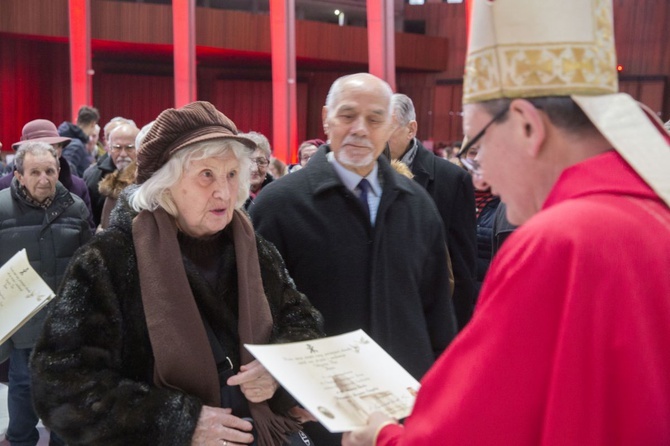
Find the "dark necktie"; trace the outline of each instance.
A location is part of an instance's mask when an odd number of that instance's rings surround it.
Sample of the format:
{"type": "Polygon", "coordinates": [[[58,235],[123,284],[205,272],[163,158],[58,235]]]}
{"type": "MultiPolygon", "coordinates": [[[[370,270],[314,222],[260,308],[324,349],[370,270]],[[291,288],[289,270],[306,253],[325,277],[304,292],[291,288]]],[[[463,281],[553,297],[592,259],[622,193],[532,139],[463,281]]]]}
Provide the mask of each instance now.
{"type": "Polygon", "coordinates": [[[358,187],[360,191],[359,199],[363,207],[368,218],[370,217],[370,211],[368,201],[368,193],[371,187],[367,179],[364,178],[359,182],[358,187]]]}

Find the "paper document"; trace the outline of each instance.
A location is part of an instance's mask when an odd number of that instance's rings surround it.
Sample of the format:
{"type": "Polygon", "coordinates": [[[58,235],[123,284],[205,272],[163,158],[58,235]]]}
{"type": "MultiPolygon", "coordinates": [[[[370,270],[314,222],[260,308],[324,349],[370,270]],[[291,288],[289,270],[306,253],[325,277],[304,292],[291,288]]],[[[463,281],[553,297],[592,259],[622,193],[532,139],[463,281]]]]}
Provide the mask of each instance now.
{"type": "Polygon", "coordinates": [[[16,254],[0,268],[0,345],[8,339],[33,316],[39,312],[55,295],[50,288],[30,265],[27,256],[25,248],[16,254]]]}
{"type": "Polygon", "coordinates": [[[331,432],[346,432],[365,425],[369,414],[375,411],[381,411],[399,420],[410,414],[419,386],[418,382],[361,329],[350,333],[315,340],[283,344],[245,346],[273,376],[287,390],[331,432]]]}

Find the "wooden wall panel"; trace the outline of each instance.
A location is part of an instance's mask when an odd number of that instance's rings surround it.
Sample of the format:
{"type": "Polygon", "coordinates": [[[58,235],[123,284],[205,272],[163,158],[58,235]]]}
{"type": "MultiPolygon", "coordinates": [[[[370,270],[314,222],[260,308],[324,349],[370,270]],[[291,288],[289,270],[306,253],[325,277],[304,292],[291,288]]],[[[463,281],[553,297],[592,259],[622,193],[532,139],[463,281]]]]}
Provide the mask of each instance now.
{"type": "Polygon", "coordinates": [[[458,83],[450,83],[448,84],[438,84],[435,88],[433,111],[433,132],[432,137],[435,142],[443,142],[448,143],[462,139],[462,117],[461,113],[462,89],[462,84],[458,83]]]}
{"type": "MultiPolygon", "coordinates": [[[[444,53],[448,59],[446,68],[438,77],[444,79],[454,79],[461,78],[463,74],[466,49],[465,7],[464,3],[459,4],[439,3],[430,3],[423,5],[405,6],[405,20],[425,21],[426,35],[447,38],[447,43],[444,53]]],[[[431,47],[431,51],[424,51],[434,56],[438,50],[431,47]]]]}
{"type": "Polygon", "coordinates": [[[109,41],[158,44],[172,44],[172,5],[163,5],[144,3],[135,3],[119,1],[91,0],[91,38],[109,41]]]}
{"type": "MultiPolygon", "coordinates": [[[[212,97],[207,99],[212,103],[235,123],[239,131],[244,132],[255,131],[263,134],[272,142],[272,81],[225,79],[215,80],[212,91],[212,97]]],[[[306,129],[305,124],[307,118],[308,86],[304,83],[298,83],[297,87],[298,127],[298,137],[300,142],[305,139],[306,129]]],[[[297,152],[297,147],[291,149],[293,153],[297,152]]]]}
{"type": "Polygon", "coordinates": [[[139,128],[153,120],[164,110],[174,106],[174,89],[173,76],[167,76],[130,73],[112,73],[100,72],[94,78],[94,105],[99,109],[101,116],[101,128],[113,117],[120,116],[134,120],[139,128]]]}
{"type": "Polygon", "coordinates": [[[67,39],[68,33],[68,0],[0,0],[0,32],[4,32],[40,36],[47,36],[56,38],[67,39]]]}
{"type": "Polygon", "coordinates": [[[0,35],[0,140],[3,144],[3,151],[11,151],[11,144],[20,140],[21,132],[24,124],[35,119],[49,119],[57,126],[62,122],[70,119],[70,93],[68,57],[68,46],[63,43],[19,39],[8,35],[0,35]]]}

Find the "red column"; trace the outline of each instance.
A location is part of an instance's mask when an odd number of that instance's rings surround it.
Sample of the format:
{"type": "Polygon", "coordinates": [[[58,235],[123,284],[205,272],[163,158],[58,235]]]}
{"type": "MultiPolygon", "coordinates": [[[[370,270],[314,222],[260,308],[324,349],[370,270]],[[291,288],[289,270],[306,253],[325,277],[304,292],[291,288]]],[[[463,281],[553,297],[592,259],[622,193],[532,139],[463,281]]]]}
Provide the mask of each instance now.
{"type": "Polygon", "coordinates": [[[368,57],[369,59],[369,72],[386,81],[395,92],[395,40],[393,8],[394,4],[393,0],[367,0],[368,57]]]}
{"type": "Polygon", "coordinates": [[[195,0],[172,0],[173,30],[174,64],[175,107],[178,108],[183,106],[196,100],[197,94],[196,55],[195,28],[195,0]]]}
{"type": "Polygon", "coordinates": [[[273,149],[275,157],[287,163],[296,162],[297,158],[296,152],[298,144],[297,129],[297,96],[296,73],[295,40],[295,11],[294,0],[270,0],[271,49],[272,53],[273,101],[273,149]]]}
{"type": "Polygon", "coordinates": [[[80,107],[86,105],[92,105],[92,78],[93,72],[91,64],[90,25],[90,0],[68,0],[69,18],[69,34],[70,66],[71,106],[72,122],[76,121],[77,114],[80,107]]]}

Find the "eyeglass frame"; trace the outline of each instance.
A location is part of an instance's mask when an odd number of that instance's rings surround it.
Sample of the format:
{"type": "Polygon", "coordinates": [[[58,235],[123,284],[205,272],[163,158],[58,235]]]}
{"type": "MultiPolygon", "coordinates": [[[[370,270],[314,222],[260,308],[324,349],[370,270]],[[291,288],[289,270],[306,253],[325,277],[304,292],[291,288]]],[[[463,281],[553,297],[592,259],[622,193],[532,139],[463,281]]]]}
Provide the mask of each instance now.
{"type": "Polygon", "coordinates": [[[264,157],[257,157],[255,158],[251,157],[250,159],[252,164],[254,164],[259,167],[264,168],[270,165],[270,161],[268,158],[264,157]],[[261,164],[258,160],[262,160],[261,164]]]}
{"type": "Polygon", "coordinates": [[[461,148],[457,155],[458,160],[465,166],[467,170],[474,174],[477,174],[481,172],[481,168],[480,163],[473,159],[471,160],[467,158],[467,154],[473,147],[484,135],[489,127],[503,117],[509,111],[509,106],[507,106],[501,110],[471,139],[461,148]]]}
{"type": "Polygon", "coordinates": [[[136,150],[135,144],[119,145],[121,144],[115,144],[111,146],[110,145],[110,150],[116,153],[119,153],[124,150],[128,153],[135,152],[136,150]]]}

